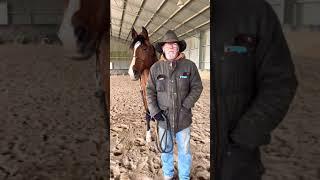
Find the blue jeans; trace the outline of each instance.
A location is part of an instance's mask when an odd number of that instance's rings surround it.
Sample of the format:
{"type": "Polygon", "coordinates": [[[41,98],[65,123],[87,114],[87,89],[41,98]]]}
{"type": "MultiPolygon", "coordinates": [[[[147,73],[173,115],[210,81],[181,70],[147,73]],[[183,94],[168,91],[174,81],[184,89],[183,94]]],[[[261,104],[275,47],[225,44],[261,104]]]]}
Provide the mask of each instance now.
{"type": "MultiPolygon", "coordinates": [[[[190,127],[189,127],[179,131],[174,137],[174,133],[172,132],[173,141],[175,140],[178,146],[178,171],[179,179],[182,180],[186,179],[190,179],[190,174],[192,163],[192,157],[190,147],[190,127]]],[[[173,150],[168,153],[161,153],[163,176],[172,177],[174,176],[174,161],[173,150]]],[[[167,133],[167,145],[165,144],[165,140],[164,138],[161,145],[163,150],[164,148],[166,151],[170,150],[173,145],[171,140],[169,130],[167,133]]],[[[160,127],[159,128],[159,140],[160,140],[162,136],[165,131],[166,130],[160,127]]]]}

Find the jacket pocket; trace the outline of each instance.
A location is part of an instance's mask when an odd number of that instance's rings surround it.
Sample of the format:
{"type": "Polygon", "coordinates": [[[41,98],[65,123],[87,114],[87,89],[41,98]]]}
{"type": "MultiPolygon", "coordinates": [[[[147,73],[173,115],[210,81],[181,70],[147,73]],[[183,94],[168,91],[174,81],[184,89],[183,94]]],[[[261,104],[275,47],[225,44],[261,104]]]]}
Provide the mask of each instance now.
{"type": "Polygon", "coordinates": [[[166,89],[166,83],[167,79],[165,75],[161,74],[157,76],[156,87],[157,92],[164,92],[166,89]]]}
{"type": "Polygon", "coordinates": [[[189,109],[182,107],[179,112],[177,126],[177,128],[184,128],[188,126],[192,123],[192,115],[193,117],[191,110],[192,109],[189,109]]]}
{"type": "Polygon", "coordinates": [[[177,76],[178,81],[179,89],[183,91],[189,91],[190,77],[190,73],[188,72],[185,72],[181,73],[181,74],[177,76]]]}
{"type": "Polygon", "coordinates": [[[230,178],[228,179],[257,179],[263,174],[264,170],[264,168],[261,162],[260,157],[259,149],[257,148],[252,148],[254,149],[249,148],[236,144],[228,144],[227,149],[224,160],[224,169],[228,170],[227,174],[230,178]]]}
{"type": "Polygon", "coordinates": [[[252,56],[244,55],[239,55],[235,54],[237,55],[226,55],[221,58],[221,71],[223,78],[221,82],[222,84],[222,92],[230,94],[231,93],[247,92],[251,91],[254,86],[255,72],[254,58],[252,56]]]}

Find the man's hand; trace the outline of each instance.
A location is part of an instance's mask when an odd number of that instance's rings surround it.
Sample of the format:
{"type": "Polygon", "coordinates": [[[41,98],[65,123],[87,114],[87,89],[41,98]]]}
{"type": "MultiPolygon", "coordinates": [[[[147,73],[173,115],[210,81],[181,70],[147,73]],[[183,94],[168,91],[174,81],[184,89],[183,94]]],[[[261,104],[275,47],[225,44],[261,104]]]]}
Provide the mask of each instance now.
{"type": "Polygon", "coordinates": [[[186,107],[182,106],[181,109],[181,111],[187,112],[188,110],[186,107]]]}
{"type": "Polygon", "coordinates": [[[163,111],[161,110],[160,112],[156,114],[153,118],[158,121],[164,121],[165,119],[163,117],[163,113],[162,115],[163,111]]]}
{"type": "Polygon", "coordinates": [[[148,121],[153,120],[151,117],[149,112],[146,112],[145,117],[146,120],[148,121]]]}

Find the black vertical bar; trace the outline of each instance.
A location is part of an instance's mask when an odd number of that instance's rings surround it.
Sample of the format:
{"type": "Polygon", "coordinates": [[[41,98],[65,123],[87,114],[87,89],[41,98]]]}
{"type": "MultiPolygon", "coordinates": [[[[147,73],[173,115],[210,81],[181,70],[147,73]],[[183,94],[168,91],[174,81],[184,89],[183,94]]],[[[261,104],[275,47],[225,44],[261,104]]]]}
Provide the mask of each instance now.
{"type": "Polygon", "coordinates": [[[211,60],[210,65],[210,88],[211,92],[210,99],[210,130],[211,137],[210,146],[211,153],[210,160],[211,166],[210,177],[213,177],[214,180],[220,180],[221,178],[221,139],[220,141],[221,135],[221,125],[220,104],[220,100],[219,96],[220,92],[220,64],[217,55],[217,49],[218,44],[216,40],[218,36],[217,27],[217,1],[210,1],[210,27],[211,31],[210,46],[210,56],[211,60]]]}

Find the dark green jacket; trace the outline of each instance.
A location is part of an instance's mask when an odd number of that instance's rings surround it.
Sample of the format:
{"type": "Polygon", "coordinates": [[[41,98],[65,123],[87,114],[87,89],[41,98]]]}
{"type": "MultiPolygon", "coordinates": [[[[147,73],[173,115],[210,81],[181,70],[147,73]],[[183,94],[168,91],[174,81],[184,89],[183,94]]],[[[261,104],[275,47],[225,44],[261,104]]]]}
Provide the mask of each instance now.
{"type": "Polygon", "coordinates": [[[211,122],[212,127],[216,127],[211,131],[215,134],[211,140],[218,143],[211,150],[218,149],[214,155],[217,156],[214,166],[218,168],[215,172],[216,180],[256,180],[260,179],[264,169],[261,163],[260,158],[259,146],[269,144],[271,133],[283,119],[295,94],[297,83],[294,67],[290,53],[277,16],[271,6],[265,0],[218,0],[214,2],[213,19],[214,24],[212,38],[214,43],[211,47],[211,51],[213,55],[211,66],[212,75],[210,79],[212,84],[212,88],[216,90],[212,98],[211,104],[217,105],[212,109],[216,111],[211,122]],[[237,52],[230,53],[230,47],[238,46],[237,52]],[[240,47],[247,47],[246,54],[240,47]]]}
{"type": "MultiPolygon", "coordinates": [[[[151,67],[150,72],[149,78],[147,84],[147,98],[148,108],[152,117],[162,110],[170,122],[172,130],[175,132],[179,131],[190,126],[192,122],[192,114],[191,109],[199,98],[201,93],[203,89],[202,83],[196,65],[191,61],[187,59],[183,58],[176,61],[167,61],[161,60],[157,62],[151,67]]],[[[159,126],[166,129],[166,122],[160,120],[159,126]]]]}

